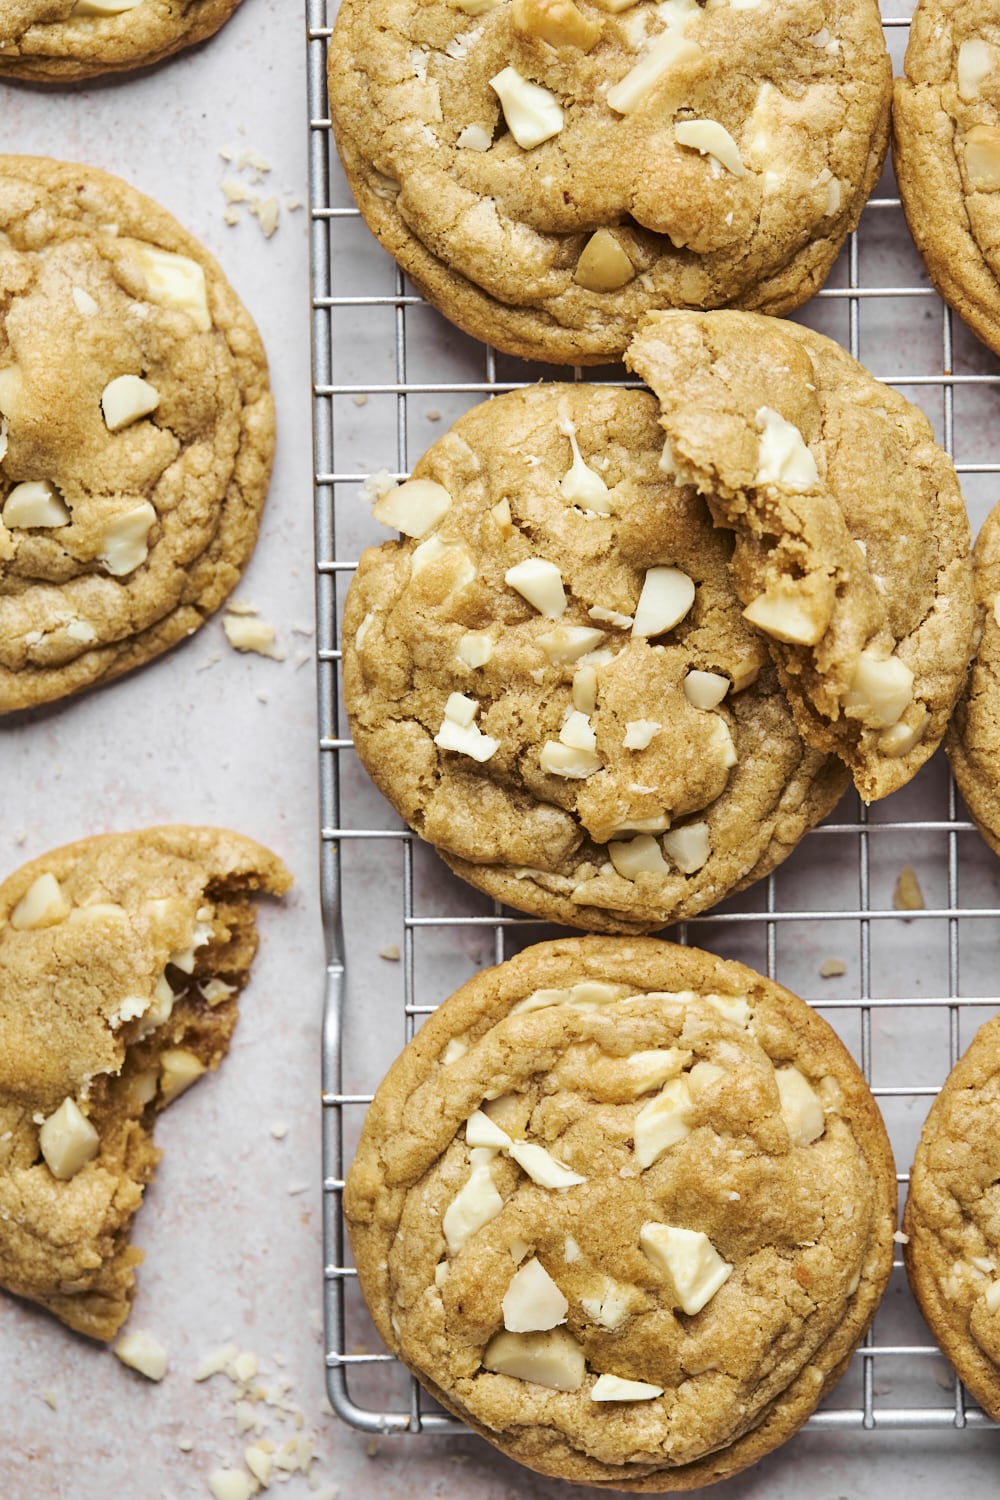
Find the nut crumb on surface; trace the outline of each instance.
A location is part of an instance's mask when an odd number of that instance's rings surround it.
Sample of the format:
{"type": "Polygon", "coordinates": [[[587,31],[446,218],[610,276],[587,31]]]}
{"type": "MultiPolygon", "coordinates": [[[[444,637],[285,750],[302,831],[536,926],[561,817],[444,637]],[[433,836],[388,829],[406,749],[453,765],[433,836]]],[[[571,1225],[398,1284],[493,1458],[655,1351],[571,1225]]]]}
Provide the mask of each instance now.
{"type": "Polygon", "coordinates": [[[230,645],[237,651],[254,653],[279,661],[285,660],[285,652],[275,643],[276,631],[274,626],[259,618],[227,612],[222,619],[223,629],[230,645]]]}
{"type": "Polygon", "coordinates": [[[847,970],[847,965],[843,960],[835,958],[827,958],[821,964],[819,970],[820,977],[825,978],[839,977],[845,974],[847,970]]]}
{"type": "Polygon", "coordinates": [[[441,413],[438,409],[430,408],[425,413],[426,420],[433,422],[441,421],[441,413]]]}
{"type": "Polygon", "coordinates": [[[901,1230],[897,1230],[894,1234],[893,1238],[896,1243],[904,1246],[910,1242],[910,1236],[901,1230]]]}
{"type": "Polygon", "coordinates": [[[122,1335],[112,1346],[112,1351],[122,1363],[154,1382],[162,1380],[168,1369],[167,1349],[156,1338],[142,1330],[133,1330],[122,1335]]]}
{"type": "Polygon", "coordinates": [[[363,392],[357,392],[352,397],[353,404],[360,408],[367,405],[369,398],[368,394],[363,392]]]}
{"type": "Polygon", "coordinates": [[[394,961],[399,961],[401,955],[399,945],[397,944],[391,944],[384,947],[379,950],[379,957],[385,960],[394,961]]]}
{"type": "Polygon", "coordinates": [[[896,910],[908,911],[924,909],[926,904],[918,877],[913,867],[906,864],[899,872],[893,894],[893,905],[896,910]]]}
{"type": "Polygon", "coordinates": [[[53,1410],[57,1410],[57,1400],[55,1392],[51,1388],[47,1388],[41,1392],[41,1398],[47,1406],[53,1410]]]}
{"type": "Polygon", "coordinates": [[[275,1140],[282,1140],[286,1138],[289,1132],[289,1125],[283,1121],[279,1121],[272,1124],[270,1128],[270,1133],[275,1140]]]}

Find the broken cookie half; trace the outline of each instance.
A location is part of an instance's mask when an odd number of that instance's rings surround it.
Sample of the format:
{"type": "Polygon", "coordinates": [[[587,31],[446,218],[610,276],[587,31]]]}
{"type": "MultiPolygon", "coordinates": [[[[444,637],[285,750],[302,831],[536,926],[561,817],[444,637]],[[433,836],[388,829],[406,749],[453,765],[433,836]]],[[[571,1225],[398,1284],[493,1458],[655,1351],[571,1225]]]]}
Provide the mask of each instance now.
{"type": "Polygon", "coordinates": [[[109,1341],[127,1317],[134,1292],[134,1268],[144,1256],[128,1242],[131,1222],[160,1157],[151,1137],[156,1115],[225,1055],[238,1017],[237,997],[246,983],[257,944],[252,895],[285,893],[292,879],[278,857],[248,838],[224,829],[178,826],[88,838],[33,860],[0,884],[0,1286],[48,1308],[70,1328],[109,1341]]]}

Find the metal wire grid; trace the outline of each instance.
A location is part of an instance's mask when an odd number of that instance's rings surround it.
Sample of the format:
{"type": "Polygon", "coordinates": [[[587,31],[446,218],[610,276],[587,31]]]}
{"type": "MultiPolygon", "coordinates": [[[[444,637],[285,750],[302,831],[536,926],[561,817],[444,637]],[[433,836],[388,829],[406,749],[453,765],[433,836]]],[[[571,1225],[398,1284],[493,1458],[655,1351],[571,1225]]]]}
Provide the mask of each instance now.
{"type": "MultiPolygon", "coordinates": [[[[464,1426],[437,1408],[410,1377],[390,1392],[379,1378],[395,1360],[354,1341],[368,1330],[346,1250],[340,1207],[347,1135],[355,1135],[378,1075],[364,1080],[364,1091],[344,1091],[342,1058],[353,1027],[364,1024],[360,1007],[347,997],[347,970],[361,959],[344,933],[345,855],[368,841],[393,848],[399,860],[402,1045],[450,987],[424,981],[419,941],[433,930],[456,940],[473,933],[485,944],[481,957],[496,962],[539,934],[541,923],[500,909],[454,913],[446,900],[423,909],[422,883],[433,891],[454,879],[441,868],[422,878],[420,841],[398,823],[351,826],[340,800],[351,743],[341,726],[338,684],[340,591],[355,563],[338,551],[336,490],[361,485],[368,472],[338,466],[336,409],[339,398],[392,398],[396,478],[409,473],[409,433],[414,397],[481,398],[536,380],[538,371],[483,350],[483,376],[473,380],[414,377],[409,319],[422,304],[396,268],[394,291],[371,294],[352,286],[349,260],[340,254],[342,236],[359,215],[337,184],[326,89],[326,56],[336,0],[306,0],[311,213],[314,459],[320,787],[321,890],[327,947],[326,990],[322,1047],[324,1292],[329,1400],[350,1425],[372,1432],[463,1433],[464,1426]],[[363,320],[378,308],[391,314],[395,378],[381,381],[336,380],[346,354],[335,333],[335,316],[347,309],[363,320]]],[[[1000,913],[996,865],[957,805],[952,780],[939,770],[937,786],[904,803],[903,816],[888,816],[884,806],[838,813],[803,841],[812,861],[783,887],[784,867],[732,902],[674,930],[671,937],[733,952],[804,995],[810,986],[795,951],[804,944],[813,963],[823,943],[853,943],[857,967],[849,993],[814,1000],[846,1037],[888,1118],[899,1105],[925,1107],[980,1020],[998,1005],[994,967],[984,936],[1000,913]],[[928,971],[929,993],[919,993],[919,978],[901,994],[889,994],[875,944],[880,928],[901,926],[900,914],[880,892],[900,850],[928,853],[935,862],[936,898],[906,918],[911,925],[904,942],[928,971]],[[892,1071],[894,1022],[913,1032],[919,1056],[928,1019],[947,1028],[946,1055],[908,1075],[892,1071]],[[857,898],[828,906],[824,878],[846,843],[854,846],[850,860],[836,859],[840,888],[847,865],[857,898]],[[960,960],[971,949],[972,985],[960,990],[960,960]],[[877,1039],[890,1066],[884,1079],[872,1069],[877,1039]]],[[[967,371],[956,368],[956,342],[970,342],[917,269],[911,281],[879,285],[877,253],[872,276],[862,276],[863,249],[881,238],[877,226],[901,220],[897,197],[873,197],[842,258],[840,280],[814,298],[803,319],[822,326],[824,310],[846,311],[846,346],[879,374],[878,362],[861,344],[870,318],[878,338],[911,323],[914,302],[939,324],[938,358],[882,377],[933,408],[940,442],[956,457],[956,403],[1000,386],[996,365],[972,340],[967,371]],[[871,309],[889,308],[888,323],[871,309]]],[[[888,1295],[853,1369],[809,1424],[817,1428],[958,1428],[992,1426],[943,1363],[905,1295],[903,1315],[886,1311],[888,1295]],[[884,1399],[901,1385],[912,1400],[890,1404],[884,1399]]],[[[957,455],[964,488],[1000,471],[1000,463],[957,455]]],[[[884,17],[887,36],[898,56],[909,17],[884,17]]],[[[908,1121],[910,1149],[921,1120],[908,1121]]],[[[891,1285],[904,1283],[898,1260],[891,1285]]],[[[979,411],[970,419],[983,437],[979,411]]]]}

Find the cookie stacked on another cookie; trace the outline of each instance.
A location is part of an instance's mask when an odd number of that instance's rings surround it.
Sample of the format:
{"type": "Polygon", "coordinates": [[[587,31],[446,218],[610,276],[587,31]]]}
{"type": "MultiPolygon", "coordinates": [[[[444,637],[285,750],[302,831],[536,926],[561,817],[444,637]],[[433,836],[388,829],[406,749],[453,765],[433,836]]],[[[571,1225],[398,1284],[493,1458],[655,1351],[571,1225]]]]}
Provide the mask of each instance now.
{"type": "Polygon", "coordinates": [[[334,133],[349,183],[369,227],[433,304],[466,331],[522,357],[569,363],[607,362],[621,355],[643,312],[652,307],[737,305],[777,313],[799,306],[821,285],[878,177],[887,144],[891,72],[875,0],[775,0],[766,4],[675,0],[342,0],[330,48],[329,86],[334,133]]]}
{"type": "Polygon", "coordinates": [[[692,1489],[736,1473],[791,1436],[842,1372],[875,1312],[891,1269],[897,1183],[885,1128],[861,1074],[831,1028],[800,999],[741,965],[653,940],[587,938],[538,945],[470,980],[427,1021],[377,1090],[347,1182],[344,1202],[360,1283],[380,1335],[441,1402],[503,1451],[540,1472],[578,1483],[653,1492],[692,1489]]]}
{"type": "Polygon", "coordinates": [[[46,82],[64,82],[134,69],[160,61],[182,49],[211,37],[233,13],[241,0],[4,0],[0,22],[0,75],[46,82]]]}
{"type": "Polygon", "coordinates": [[[159,206],[123,181],[95,169],[33,157],[0,156],[0,268],[5,294],[0,329],[0,713],[30,707],[121,675],[193,633],[234,588],[253,550],[274,456],[274,414],[266,357],[254,324],[212,257],[159,206]]]}

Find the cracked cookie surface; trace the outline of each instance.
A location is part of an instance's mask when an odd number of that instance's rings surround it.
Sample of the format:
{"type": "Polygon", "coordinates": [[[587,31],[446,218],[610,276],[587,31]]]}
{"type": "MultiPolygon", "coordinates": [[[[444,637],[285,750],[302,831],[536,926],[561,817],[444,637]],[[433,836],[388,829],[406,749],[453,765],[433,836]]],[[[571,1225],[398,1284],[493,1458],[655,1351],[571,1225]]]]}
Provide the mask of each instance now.
{"type": "Polygon", "coordinates": [[[642,932],[694,914],[772,869],[835,803],[848,780],[839,762],[802,744],[760,636],[744,621],[727,572],[732,543],[691,489],[677,487],[659,468],[662,440],[652,395],[612,387],[552,385],[508,393],[469,411],[419,460],[408,483],[382,497],[375,515],[409,534],[364,552],[346,600],[343,631],[344,699],[358,755],[384,796],[463,878],[516,908],[592,930],[642,932]]]}
{"type": "Polygon", "coordinates": [[[957,785],[983,837],[996,853],[1000,853],[1000,613],[1000,504],[991,511],[978,534],[974,551],[974,583],[977,602],[981,612],[982,631],[968,677],[948,730],[945,744],[957,785]]]}
{"type": "Polygon", "coordinates": [[[70,1327],[97,1339],[110,1340],[127,1316],[134,1293],[134,1268],[144,1257],[128,1243],[131,1224],[161,1154],[151,1143],[156,1115],[226,1053],[257,944],[251,895],[286,892],[292,880],[279,859],[254,841],[224,829],[176,826],[89,838],[34,859],[0,884],[0,1286],[46,1307],[70,1327]]]}
{"type": "Polygon", "coordinates": [[[779,313],[800,305],[820,286],[878,177],[887,144],[890,72],[877,5],[870,0],[777,0],[768,4],[579,0],[343,0],[330,47],[329,82],[334,132],[350,185],[367,224],[432,303],[468,332],[520,356],[569,363],[605,362],[621,355],[641,314],[650,307],[739,305],[779,313]]]}
{"type": "Polygon", "coordinates": [[[736,311],[650,313],[630,347],[626,361],[651,385],[660,402],[667,470],[702,493],[718,523],[736,531],[732,575],[747,619],[764,633],[803,737],[814,747],[839,755],[850,768],[860,794],[870,802],[907,783],[940,742],[966,675],[976,622],[967,513],[951,459],[934,443],[931,425],[921,411],[873,377],[834,342],[799,325],[736,311]]]}
{"type": "Polygon", "coordinates": [[[45,159],[0,156],[0,712],[30,707],[119,676],[193,633],[234,588],[253,550],[274,456],[274,413],[265,354],[252,320],[210,255],[160,207],[121,180],[94,169],[45,159]]]}
{"type": "Polygon", "coordinates": [[[927,1117],[915,1155],[903,1223],[909,1242],[903,1252],[909,1283],[938,1343],[974,1396],[994,1420],[1000,1420],[1000,1017],[987,1020],[946,1080],[927,1117]]]}
{"type": "Polygon", "coordinates": [[[908,225],[936,288],[987,345],[1000,353],[1000,26],[1000,9],[994,0],[921,0],[914,14],[905,59],[905,76],[895,80],[893,110],[893,158],[908,225]]]}
{"type": "Polygon", "coordinates": [[[545,1474],[589,1484],[648,1491],[687,1490],[734,1474],[792,1435],[843,1369],[874,1313],[891,1268],[896,1210],[895,1168],[881,1118],[860,1072],[830,1027],[798,998],[740,964],[650,939],[584,938],[541,944],[470,980],[427,1020],[375,1093],[343,1200],[361,1284],[380,1335],[440,1400],[503,1451],[545,1474]]]}
{"type": "Polygon", "coordinates": [[[37,81],[62,82],[124,71],[156,63],[182,49],[207,39],[232,15],[241,0],[4,0],[0,22],[0,74],[37,81]]]}

